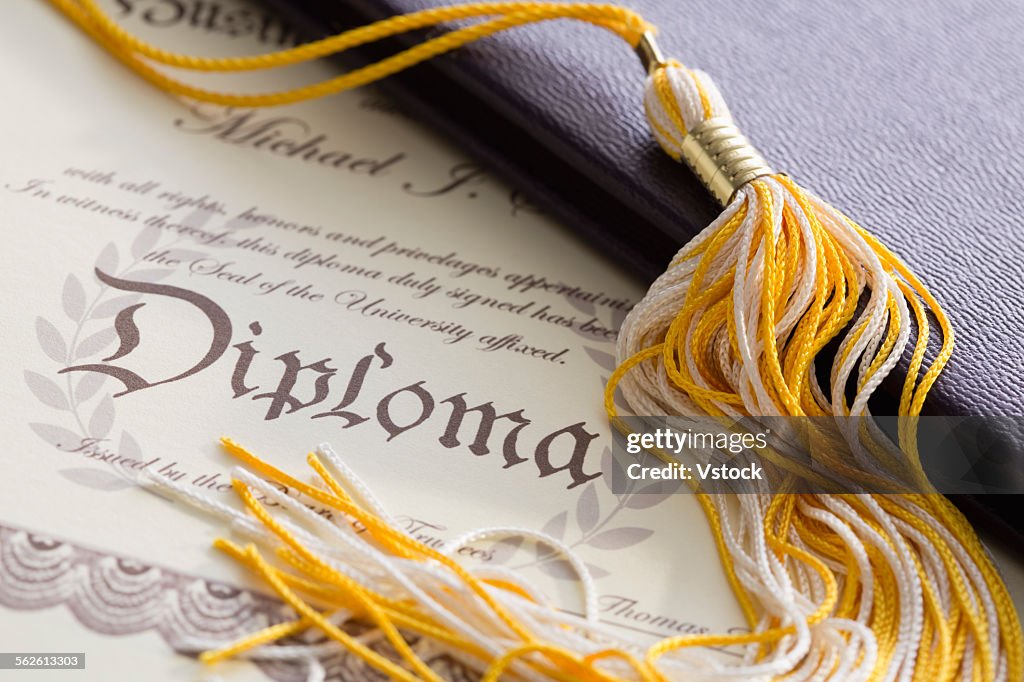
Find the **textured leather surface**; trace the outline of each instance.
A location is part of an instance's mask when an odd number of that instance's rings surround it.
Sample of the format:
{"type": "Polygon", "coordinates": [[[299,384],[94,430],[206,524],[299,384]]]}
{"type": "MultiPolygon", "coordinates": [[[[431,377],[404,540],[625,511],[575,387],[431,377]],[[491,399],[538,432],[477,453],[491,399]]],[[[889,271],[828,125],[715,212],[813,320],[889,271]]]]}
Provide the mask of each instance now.
{"type": "MultiPolygon", "coordinates": [[[[714,76],[742,128],[772,163],[856,218],[902,255],[939,296],[959,330],[955,357],[933,391],[930,410],[950,414],[1022,414],[1024,410],[1024,168],[1017,146],[1024,133],[1024,5],[1010,0],[968,3],[951,0],[919,0],[907,3],[874,2],[814,3],[797,0],[770,3],[703,0],[633,0],[628,4],[660,27],[659,41],[665,52],[714,76]]],[[[636,57],[621,40],[594,27],[561,21],[513,30],[437,60],[432,64],[464,89],[463,96],[482,99],[506,123],[529,135],[677,245],[691,237],[718,210],[686,171],[663,156],[649,134],[640,105],[643,75],[636,57]]],[[[437,0],[277,0],[323,18],[349,6],[368,19],[443,4],[437,0]]],[[[587,203],[588,196],[549,196],[544,167],[528,168],[534,191],[549,203],[587,203]]],[[[420,89],[417,95],[440,111],[466,105],[420,89]]],[[[472,142],[479,128],[466,126],[458,133],[473,150],[485,153],[488,141],[472,142]]],[[[605,231],[635,232],[641,226],[607,224],[605,231]]],[[[635,265],[644,277],[652,274],[648,257],[635,265]]]]}
{"type": "MultiPolygon", "coordinates": [[[[928,412],[966,415],[1024,415],[1024,163],[1017,148],[1024,132],[1024,4],[1013,0],[818,3],[804,1],[630,0],[629,5],[660,27],[659,41],[665,53],[713,75],[740,125],[771,163],[854,217],[903,257],[939,297],[955,323],[957,342],[954,358],[930,395],[928,412]]],[[[560,220],[583,231],[640,276],[651,278],[679,247],[719,211],[688,171],[666,158],[650,137],[641,107],[643,73],[633,52],[620,39],[591,26],[562,21],[517,29],[436,60],[389,83],[417,116],[427,119],[545,205],[560,220]]],[[[443,3],[429,0],[271,0],[309,21],[315,33],[443,3]]]]}

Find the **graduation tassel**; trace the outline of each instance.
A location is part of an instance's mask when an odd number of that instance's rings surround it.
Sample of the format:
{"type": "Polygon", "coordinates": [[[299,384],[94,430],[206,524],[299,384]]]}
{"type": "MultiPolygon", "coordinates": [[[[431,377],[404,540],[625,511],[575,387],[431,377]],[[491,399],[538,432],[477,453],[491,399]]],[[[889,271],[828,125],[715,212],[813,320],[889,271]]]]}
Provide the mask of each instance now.
{"type": "MultiPolygon", "coordinates": [[[[440,679],[425,661],[424,646],[447,655],[488,679],[629,680],[1017,680],[1024,679],[1024,646],[1016,612],[996,569],[970,526],[948,500],[931,490],[899,494],[697,494],[717,539],[723,564],[752,632],[668,638],[650,647],[600,624],[595,615],[593,583],[581,562],[556,540],[525,529],[484,529],[434,550],[398,531],[385,509],[334,453],[325,447],[308,459],[320,481],[312,486],[270,466],[228,440],[225,447],[243,463],[233,476],[248,515],[157,476],[150,483],[231,522],[252,544],[244,548],[222,540],[218,546],[262,578],[297,614],[296,620],[264,630],[230,646],[203,655],[210,663],[229,656],[304,660],[312,680],[324,675],[318,658],[341,646],[378,671],[400,680],[440,679]],[[451,557],[462,543],[504,533],[524,534],[560,550],[579,572],[587,613],[582,618],[558,612],[527,581],[499,569],[466,569],[451,557]],[[327,521],[260,479],[275,480],[367,529],[327,521]],[[312,627],[327,636],[327,644],[269,646],[276,641],[312,627]],[[739,646],[740,660],[726,662],[705,647],[739,646]],[[353,621],[371,627],[356,637],[340,626],[353,621]],[[272,513],[252,491],[276,502],[272,513]]],[[[901,449],[916,461],[915,417],[952,351],[953,331],[937,300],[899,259],[856,223],[770,167],[739,132],[710,77],[659,55],[650,25],[634,12],[614,5],[534,2],[470,3],[398,16],[282,52],[238,58],[196,58],[156,48],[130,35],[90,0],[49,0],[115,56],[155,85],[185,98],[243,107],[284,104],[358,87],[499,31],[540,21],[568,18],[589,22],[621,37],[639,53],[648,73],[644,104],[653,133],[667,154],[687,163],[725,207],[722,215],[681,250],[621,326],[617,350],[621,364],[609,381],[604,402],[614,423],[617,388],[636,415],[869,417],[868,399],[912,347],[899,407],[901,449]],[[267,94],[222,94],[179,81],[154,64],[198,71],[242,71],[287,66],[455,19],[464,25],[375,63],[318,84],[267,94]],[[939,351],[925,368],[932,318],[938,324],[939,351]],[[818,379],[819,364],[831,366],[824,385],[818,379]]]]}
{"type": "MultiPolygon", "coordinates": [[[[616,417],[614,394],[619,387],[633,412],[644,415],[805,416],[870,417],[868,400],[915,340],[900,399],[900,448],[917,458],[916,423],[928,392],[952,353],[953,329],[937,301],[905,264],[859,225],[769,166],[738,130],[709,76],[661,58],[648,35],[638,51],[650,68],[644,105],[655,137],[669,156],[686,163],[725,207],[722,215],[683,248],[622,324],[616,348],[620,366],[608,382],[605,404],[610,416],[616,417]],[[939,325],[940,347],[931,365],[923,369],[930,333],[929,313],[939,325]],[[817,370],[821,360],[831,361],[828,384],[820,385],[817,370]],[[840,344],[828,359],[819,355],[837,337],[840,344]]],[[[955,507],[931,488],[926,495],[742,495],[738,509],[722,496],[701,495],[702,505],[725,545],[730,576],[752,621],[765,628],[774,610],[783,619],[776,595],[797,589],[791,567],[772,565],[769,551],[797,547],[820,560],[844,567],[833,572],[834,588],[854,597],[836,605],[831,615],[868,624],[877,640],[877,679],[1018,679],[1023,675],[1020,625],[1014,606],[983,546],[955,507]],[[763,529],[765,537],[751,535],[750,528],[763,529]]],[[[826,638],[832,626],[823,621],[811,627],[809,650],[814,649],[815,627],[826,638]]],[[[814,600],[802,609],[810,618],[814,600]]]]}

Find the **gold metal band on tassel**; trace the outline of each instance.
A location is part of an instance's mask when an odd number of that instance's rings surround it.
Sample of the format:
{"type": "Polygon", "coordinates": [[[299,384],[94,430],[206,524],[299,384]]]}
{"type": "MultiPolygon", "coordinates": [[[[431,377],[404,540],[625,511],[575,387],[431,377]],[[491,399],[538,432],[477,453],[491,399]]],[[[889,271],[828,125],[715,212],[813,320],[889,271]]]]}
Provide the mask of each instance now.
{"type": "Polygon", "coordinates": [[[651,75],[658,67],[664,66],[667,62],[656,41],[652,31],[645,31],[642,35],[635,49],[643,67],[651,75]]]}
{"type": "Polygon", "coordinates": [[[688,132],[681,146],[682,155],[687,164],[722,205],[727,205],[739,188],[758,177],[771,174],[775,172],[730,119],[712,118],[700,123],[688,132]]]}

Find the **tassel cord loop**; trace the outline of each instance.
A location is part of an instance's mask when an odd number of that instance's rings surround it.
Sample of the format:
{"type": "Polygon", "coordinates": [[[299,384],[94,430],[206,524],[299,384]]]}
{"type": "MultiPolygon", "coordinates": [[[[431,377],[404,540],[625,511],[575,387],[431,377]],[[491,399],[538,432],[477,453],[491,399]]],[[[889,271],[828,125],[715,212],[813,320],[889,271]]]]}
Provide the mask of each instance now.
{"type": "Polygon", "coordinates": [[[231,58],[199,58],[169,52],[153,46],[126,31],[97,5],[96,0],[48,0],[127,66],[153,85],[169,93],[198,101],[234,107],[260,107],[284,105],[335,94],[367,85],[468,44],[514,27],[557,19],[575,19],[594,24],[613,32],[635,48],[644,33],[653,29],[635,13],[615,5],[538,2],[475,3],[447,8],[431,9],[387,19],[322,40],[287,50],[261,55],[231,58]],[[153,67],[146,60],[193,71],[224,72],[269,69],[302,63],[416,29],[434,27],[447,21],[496,15],[494,19],[451,30],[379,61],[322,82],[278,92],[253,94],[232,94],[201,88],[172,77],[153,67]]]}

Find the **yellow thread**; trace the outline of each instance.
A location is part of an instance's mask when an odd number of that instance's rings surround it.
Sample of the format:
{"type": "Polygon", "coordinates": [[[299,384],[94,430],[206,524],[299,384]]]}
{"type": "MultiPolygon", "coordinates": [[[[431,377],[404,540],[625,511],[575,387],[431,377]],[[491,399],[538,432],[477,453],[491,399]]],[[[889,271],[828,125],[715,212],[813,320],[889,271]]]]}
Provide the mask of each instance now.
{"type": "MultiPolygon", "coordinates": [[[[659,69],[653,75],[655,90],[672,124],[681,135],[685,135],[687,131],[683,116],[676,99],[673,94],[671,85],[668,78],[666,69],[659,69]]],[[[678,62],[670,62],[675,66],[679,66],[678,62]]]]}
{"type": "Polygon", "coordinates": [[[296,49],[249,58],[199,59],[175,54],[154,48],[123,30],[91,0],[48,0],[130,68],[152,84],[170,93],[196,100],[229,106],[252,107],[283,105],[334,94],[366,85],[465,45],[517,26],[557,19],[577,19],[598,25],[620,36],[634,48],[644,33],[654,29],[635,13],[616,5],[543,2],[512,3],[507,8],[498,3],[467,4],[458,12],[442,9],[424,11],[413,21],[398,17],[383,20],[360,29],[337,36],[334,43],[322,44],[307,51],[296,49]],[[440,24],[453,18],[495,15],[499,17],[451,31],[362,68],[322,82],[279,92],[254,94],[227,94],[197,87],[171,77],[153,68],[144,58],[163,60],[185,69],[226,71],[275,68],[298,63],[333,52],[406,32],[412,27],[423,28],[440,24]]]}
{"type": "MultiPolygon", "coordinates": [[[[283,600],[304,618],[317,625],[325,634],[341,644],[348,650],[373,667],[402,682],[422,682],[421,678],[414,676],[387,658],[375,652],[329,622],[324,616],[313,609],[295,594],[275,573],[270,565],[266,563],[254,546],[250,545],[246,550],[258,572],[283,600]]],[[[439,677],[434,673],[408,649],[408,645],[399,637],[403,659],[414,661],[418,671],[422,670],[426,672],[426,679],[440,681],[439,677]]],[[[379,622],[388,624],[387,620],[382,618],[379,622]]]]}
{"type": "MultiPolygon", "coordinates": [[[[692,70],[687,70],[693,80],[699,95],[702,107],[704,118],[711,118],[713,115],[712,107],[706,91],[697,73],[692,70]]],[[[678,62],[670,62],[670,65],[679,66],[678,62]]]]}
{"type": "MultiPolygon", "coordinates": [[[[376,624],[405,661],[409,663],[422,677],[433,682],[441,682],[440,678],[415,654],[395,627],[388,616],[365,590],[355,581],[332,569],[321,561],[318,557],[303,546],[291,533],[281,526],[257,500],[246,485],[236,480],[234,484],[234,488],[251,512],[266,526],[285,542],[307,559],[331,574],[335,581],[344,586],[360,606],[366,610],[376,624]]],[[[253,546],[248,553],[265,577],[270,577],[269,571],[253,546]]],[[[292,606],[308,619],[318,618],[313,621],[322,627],[323,617],[318,615],[312,615],[311,609],[300,609],[289,601],[292,606]]],[[[274,574],[274,579],[284,586],[283,582],[274,574]]],[[[294,593],[288,591],[294,598],[294,593]]]]}
{"type": "MultiPolygon", "coordinates": [[[[254,469],[274,479],[291,485],[314,499],[343,512],[362,522],[370,532],[376,533],[405,551],[413,550],[407,556],[414,558],[422,557],[436,561],[453,571],[477,596],[481,598],[514,633],[526,640],[533,641],[532,635],[500,606],[487,591],[479,580],[473,576],[454,560],[396,530],[380,519],[368,513],[356,505],[304,484],[256,457],[230,439],[224,438],[223,442],[230,453],[247,462],[254,469]]],[[[309,553],[288,533],[280,536],[297,551],[315,563],[322,563],[309,553]]],[[[278,524],[256,503],[258,509],[262,510],[261,520],[272,529],[278,524]]]]}
{"type": "Polygon", "coordinates": [[[529,15],[531,23],[555,18],[575,18],[616,32],[635,48],[641,33],[652,28],[637,15],[629,10],[615,5],[579,3],[572,5],[532,2],[484,2],[428,9],[397,16],[347,31],[341,34],[276,52],[243,57],[203,58],[166,51],[137,38],[109,17],[94,0],[56,0],[61,9],[76,4],[95,26],[121,47],[162,64],[189,70],[215,72],[232,72],[278,68],[298,64],[336,54],[389,37],[447,22],[488,16],[529,15]]]}

